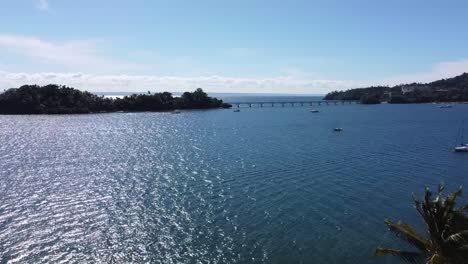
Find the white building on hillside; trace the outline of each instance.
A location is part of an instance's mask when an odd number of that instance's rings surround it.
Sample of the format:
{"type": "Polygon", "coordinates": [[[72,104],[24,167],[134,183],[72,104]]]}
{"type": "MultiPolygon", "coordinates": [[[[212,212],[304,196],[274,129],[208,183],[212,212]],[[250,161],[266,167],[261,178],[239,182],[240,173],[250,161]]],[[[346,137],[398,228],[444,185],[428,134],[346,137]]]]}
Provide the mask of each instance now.
{"type": "Polygon", "coordinates": [[[406,85],[401,87],[401,92],[404,94],[415,91],[416,90],[423,91],[429,89],[430,87],[423,85],[406,85]]]}

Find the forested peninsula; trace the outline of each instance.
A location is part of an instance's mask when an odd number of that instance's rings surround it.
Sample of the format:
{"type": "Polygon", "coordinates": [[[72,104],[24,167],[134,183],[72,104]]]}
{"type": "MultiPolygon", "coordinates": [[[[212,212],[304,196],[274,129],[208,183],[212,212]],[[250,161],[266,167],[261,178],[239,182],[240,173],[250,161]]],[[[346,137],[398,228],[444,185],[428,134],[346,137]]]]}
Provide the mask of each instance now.
{"type": "Polygon", "coordinates": [[[46,86],[30,85],[25,85],[18,88],[12,88],[0,93],[0,114],[78,114],[93,113],[116,112],[120,111],[129,112],[154,111],[169,111],[179,109],[203,109],[228,108],[232,105],[223,102],[222,100],[208,96],[200,87],[193,92],[185,92],[179,97],[175,97],[170,92],[139,94],[135,94],[121,98],[109,98],[91,93],[86,91],[82,91],[69,87],[51,84],[46,86]]]}
{"type": "Polygon", "coordinates": [[[360,88],[343,91],[335,91],[327,94],[324,98],[324,100],[352,100],[359,101],[364,104],[378,104],[382,102],[395,103],[418,103],[441,102],[468,102],[468,73],[464,73],[452,78],[444,79],[428,83],[416,83],[396,85],[392,87],[386,86],[376,86],[364,88],[360,88]]]}

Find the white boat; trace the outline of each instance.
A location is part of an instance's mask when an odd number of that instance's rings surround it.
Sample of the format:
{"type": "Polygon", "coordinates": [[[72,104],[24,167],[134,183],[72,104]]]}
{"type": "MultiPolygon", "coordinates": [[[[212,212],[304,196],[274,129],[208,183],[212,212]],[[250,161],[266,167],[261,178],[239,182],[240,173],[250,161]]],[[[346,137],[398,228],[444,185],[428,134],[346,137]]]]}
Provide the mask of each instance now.
{"type": "Polygon", "coordinates": [[[441,105],[443,106],[439,106],[439,108],[451,108],[454,106],[450,105],[441,105]]]}
{"type": "Polygon", "coordinates": [[[461,145],[454,148],[454,151],[457,152],[468,152],[468,144],[464,144],[466,145],[461,145]]]}
{"type": "Polygon", "coordinates": [[[313,109],[309,111],[312,113],[317,113],[320,111],[316,109],[313,109]]]}

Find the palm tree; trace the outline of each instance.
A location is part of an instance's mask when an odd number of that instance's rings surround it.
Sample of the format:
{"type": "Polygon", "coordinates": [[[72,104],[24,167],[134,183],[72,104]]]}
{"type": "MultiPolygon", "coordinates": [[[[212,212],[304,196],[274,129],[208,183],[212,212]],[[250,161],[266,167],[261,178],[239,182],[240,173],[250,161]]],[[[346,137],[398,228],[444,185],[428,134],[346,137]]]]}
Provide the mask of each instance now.
{"type": "Polygon", "coordinates": [[[455,206],[456,198],[462,194],[461,188],[457,191],[448,195],[444,198],[442,195],[444,189],[444,185],[439,185],[437,196],[432,200],[432,193],[426,187],[423,199],[420,201],[413,196],[415,207],[425,222],[427,229],[426,235],[420,235],[410,225],[402,223],[396,223],[388,219],[384,222],[392,232],[416,248],[414,252],[382,248],[377,248],[375,252],[375,256],[381,256],[390,255],[399,257],[408,263],[425,264],[468,264],[468,218],[463,212],[468,209],[468,205],[458,208],[455,206]]]}

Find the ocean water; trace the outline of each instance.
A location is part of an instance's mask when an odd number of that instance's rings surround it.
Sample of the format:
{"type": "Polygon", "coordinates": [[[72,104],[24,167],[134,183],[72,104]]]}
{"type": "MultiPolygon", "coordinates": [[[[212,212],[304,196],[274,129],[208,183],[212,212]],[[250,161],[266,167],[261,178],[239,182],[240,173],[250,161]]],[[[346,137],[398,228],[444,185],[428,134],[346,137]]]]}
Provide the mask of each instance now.
{"type": "MultiPolygon", "coordinates": [[[[451,152],[456,143],[462,119],[468,117],[468,105],[457,105],[449,110],[428,105],[346,105],[314,106],[320,113],[309,113],[310,107],[241,108],[239,114],[229,110],[185,111],[181,114],[161,113],[126,113],[50,116],[0,116],[0,263],[360,263],[400,263],[397,259],[373,257],[376,246],[407,247],[384,228],[384,218],[400,219],[422,228],[422,224],[412,206],[411,192],[421,194],[425,185],[434,187],[443,180],[451,190],[462,184],[468,188],[468,155],[451,152]],[[333,127],[344,127],[341,133],[331,132],[333,127]]],[[[465,195],[460,201],[468,203],[465,195]]]]}

